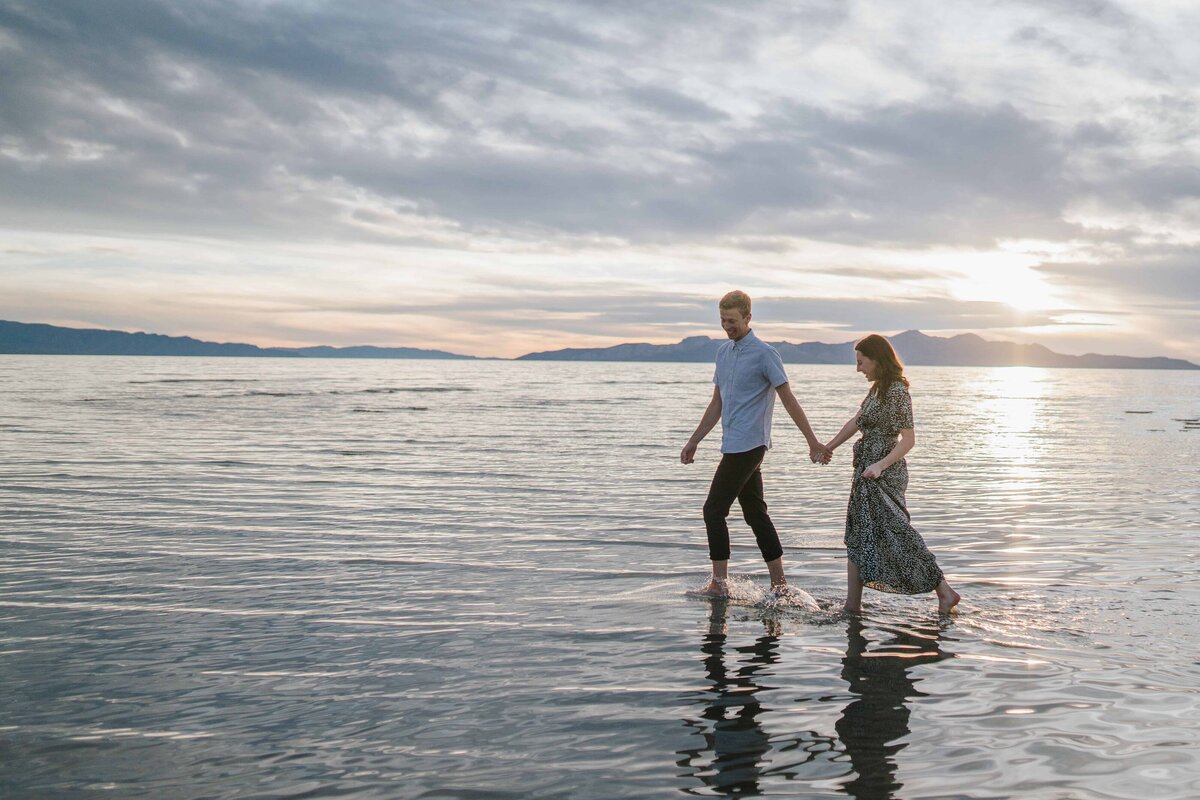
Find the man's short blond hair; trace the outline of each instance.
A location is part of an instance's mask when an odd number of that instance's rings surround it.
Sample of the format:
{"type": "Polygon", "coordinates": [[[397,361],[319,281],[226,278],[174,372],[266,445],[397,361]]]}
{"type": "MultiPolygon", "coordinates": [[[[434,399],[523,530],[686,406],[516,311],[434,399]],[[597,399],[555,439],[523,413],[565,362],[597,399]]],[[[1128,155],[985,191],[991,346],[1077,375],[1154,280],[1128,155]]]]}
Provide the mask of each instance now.
{"type": "Polygon", "coordinates": [[[740,290],[735,290],[729,292],[723,296],[719,302],[719,308],[722,310],[737,310],[741,312],[744,317],[749,317],[751,313],[751,298],[744,292],[740,290]]]}

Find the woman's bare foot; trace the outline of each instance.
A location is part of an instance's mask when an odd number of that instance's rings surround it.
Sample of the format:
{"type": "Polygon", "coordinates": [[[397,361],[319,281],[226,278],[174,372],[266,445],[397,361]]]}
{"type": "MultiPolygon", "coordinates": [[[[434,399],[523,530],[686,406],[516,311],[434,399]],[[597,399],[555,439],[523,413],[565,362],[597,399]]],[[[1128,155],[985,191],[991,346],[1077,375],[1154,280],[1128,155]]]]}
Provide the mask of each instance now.
{"type": "Polygon", "coordinates": [[[961,596],[946,583],[943,587],[939,587],[936,593],[938,598],[938,609],[940,613],[945,614],[951,613],[961,600],[961,596]]]}
{"type": "Polygon", "coordinates": [[[853,605],[846,603],[842,609],[842,613],[848,615],[856,615],[861,613],[861,605],[853,605]]]}

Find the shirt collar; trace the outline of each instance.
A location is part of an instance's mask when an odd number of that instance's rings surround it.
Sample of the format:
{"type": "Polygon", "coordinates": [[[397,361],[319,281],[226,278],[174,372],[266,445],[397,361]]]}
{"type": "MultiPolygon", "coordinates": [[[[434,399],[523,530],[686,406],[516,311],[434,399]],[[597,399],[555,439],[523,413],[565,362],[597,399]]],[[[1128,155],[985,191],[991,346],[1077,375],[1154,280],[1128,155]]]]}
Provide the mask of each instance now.
{"type": "Polygon", "coordinates": [[[753,330],[751,328],[746,335],[739,340],[733,342],[735,348],[739,348],[758,340],[753,330]]]}

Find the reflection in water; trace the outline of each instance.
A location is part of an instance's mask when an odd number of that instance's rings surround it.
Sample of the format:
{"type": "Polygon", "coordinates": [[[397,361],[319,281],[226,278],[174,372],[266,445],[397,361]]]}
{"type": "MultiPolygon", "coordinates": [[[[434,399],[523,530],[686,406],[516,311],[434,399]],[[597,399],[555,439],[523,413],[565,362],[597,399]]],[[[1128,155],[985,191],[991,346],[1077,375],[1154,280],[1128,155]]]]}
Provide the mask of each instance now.
{"type": "Polygon", "coordinates": [[[859,800],[891,800],[902,785],[896,779],[896,756],[906,746],[898,741],[909,733],[909,709],[906,702],[911,698],[925,695],[916,688],[917,679],[910,676],[909,669],[915,665],[939,661],[952,656],[940,650],[939,628],[888,629],[894,637],[869,652],[862,621],[856,618],[847,623],[848,646],[843,662],[842,675],[855,699],[846,706],[835,727],[855,775],[840,788],[847,794],[859,800]]]}
{"type": "Polygon", "coordinates": [[[688,794],[714,794],[727,797],[764,795],[766,779],[790,781],[796,792],[808,781],[819,782],[831,791],[841,775],[839,790],[859,800],[895,800],[901,785],[896,778],[898,755],[906,746],[901,740],[910,733],[908,701],[925,695],[915,687],[920,680],[909,675],[911,667],[953,657],[941,650],[938,623],[881,629],[885,640],[872,642],[860,618],[847,622],[847,646],[840,673],[852,696],[834,725],[836,736],[809,730],[779,732],[783,725],[798,718],[796,703],[814,704],[815,717],[839,693],[799,699],[770,682],[786,681],[787,670],[779,658],[781,627],[777,620],[763,618],[764,632],[750,644],[732,647],[728,641],[728,602],[713,601],[708,628],[700,646],[709,689],[688,695],[687,702],[703,706],[699,716],[684,720],[699,741],[696,747],[678,751],[681,776],[701,780],[707,791],[685,790],[688,794]],[[770,706],[765,700],[778,690],[779,703],[770,706]],[[778,733],[769,735],[766,723],[778,733]]]}
{"type": "Polygon", "coordinates": [[[712,602],[708,631],[701,644],[706,674],[712,687],[690,701],[704,704],[700,719],[686,719],[685,723],[704,741],[701,747],[680,751],[678,765],[687,769],[683,776],[701,779],[706,786],[725,796],[752,796],[760,794],[760,780],[768,775],[796,778],[799,766],[833,750],[834,738],[807,731],[772,738],[764,729],[760,717],[771,709],[763,703],[762,694],[775,688],[764,683],[779,662],[778,652],[781,627],[777,620],[763,618],[764,632],[751,645],[729,648],[727,644],[727,601],[712,602]]]}
{"type": "Polygon", "coordinates": [[[1033,367],[1006,367],[990,369],[982,385],[986,393],[985,398],[979,405],[979,411],[989,422],[978,429],[990,458],[1015,479],[1037,474],[1031,468],[1030,461],[1036,457],[1044,446],[1044,438],[1038,435],[1043,429],[1047,408],[1048,394],[1051,390],[1047,370],[1033,367]]]}

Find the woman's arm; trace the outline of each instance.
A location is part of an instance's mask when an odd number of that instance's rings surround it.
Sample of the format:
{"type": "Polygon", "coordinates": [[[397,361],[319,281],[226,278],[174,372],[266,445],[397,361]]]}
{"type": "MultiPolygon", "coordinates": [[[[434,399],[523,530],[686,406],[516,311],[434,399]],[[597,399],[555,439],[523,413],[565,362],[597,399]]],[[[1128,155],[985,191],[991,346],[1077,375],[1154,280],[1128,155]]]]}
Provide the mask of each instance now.
{"type": "Polygon", "coordinates": [[[915,437],[911,397],[907,386],[897,381],[889,390],[885,407],[886,413],[899,436],[899,440],[888,455],[864,469],[863,477],[869,479],[878,478],[882,472],[901,460],[915,446],[915,437]]]}
{"type": "Polygon", "coordinates": [[[862,412],[862,408],[870,396],[870,391],[860,404],[859,412],[848,420],[837,435],[826,446],[831,452],[850,438],[857,432],[857,424],[862,412]]]}
{"type": "Polygon", "coordinates": [[[863,477],[867,479],[879,478],[880,474],[903,458],[915,446],[915,431],[909,428],[899,430],[899,438],[897,444],[887,456],[864,469],[863,477]]]}
{"type": "Polygon", "coordinates": [[[857,424],[858,416],[857,414],[848,420],[836,436],[825,445],[830,451],[834,450],[854,435],[857,431],[857,424]]]}

